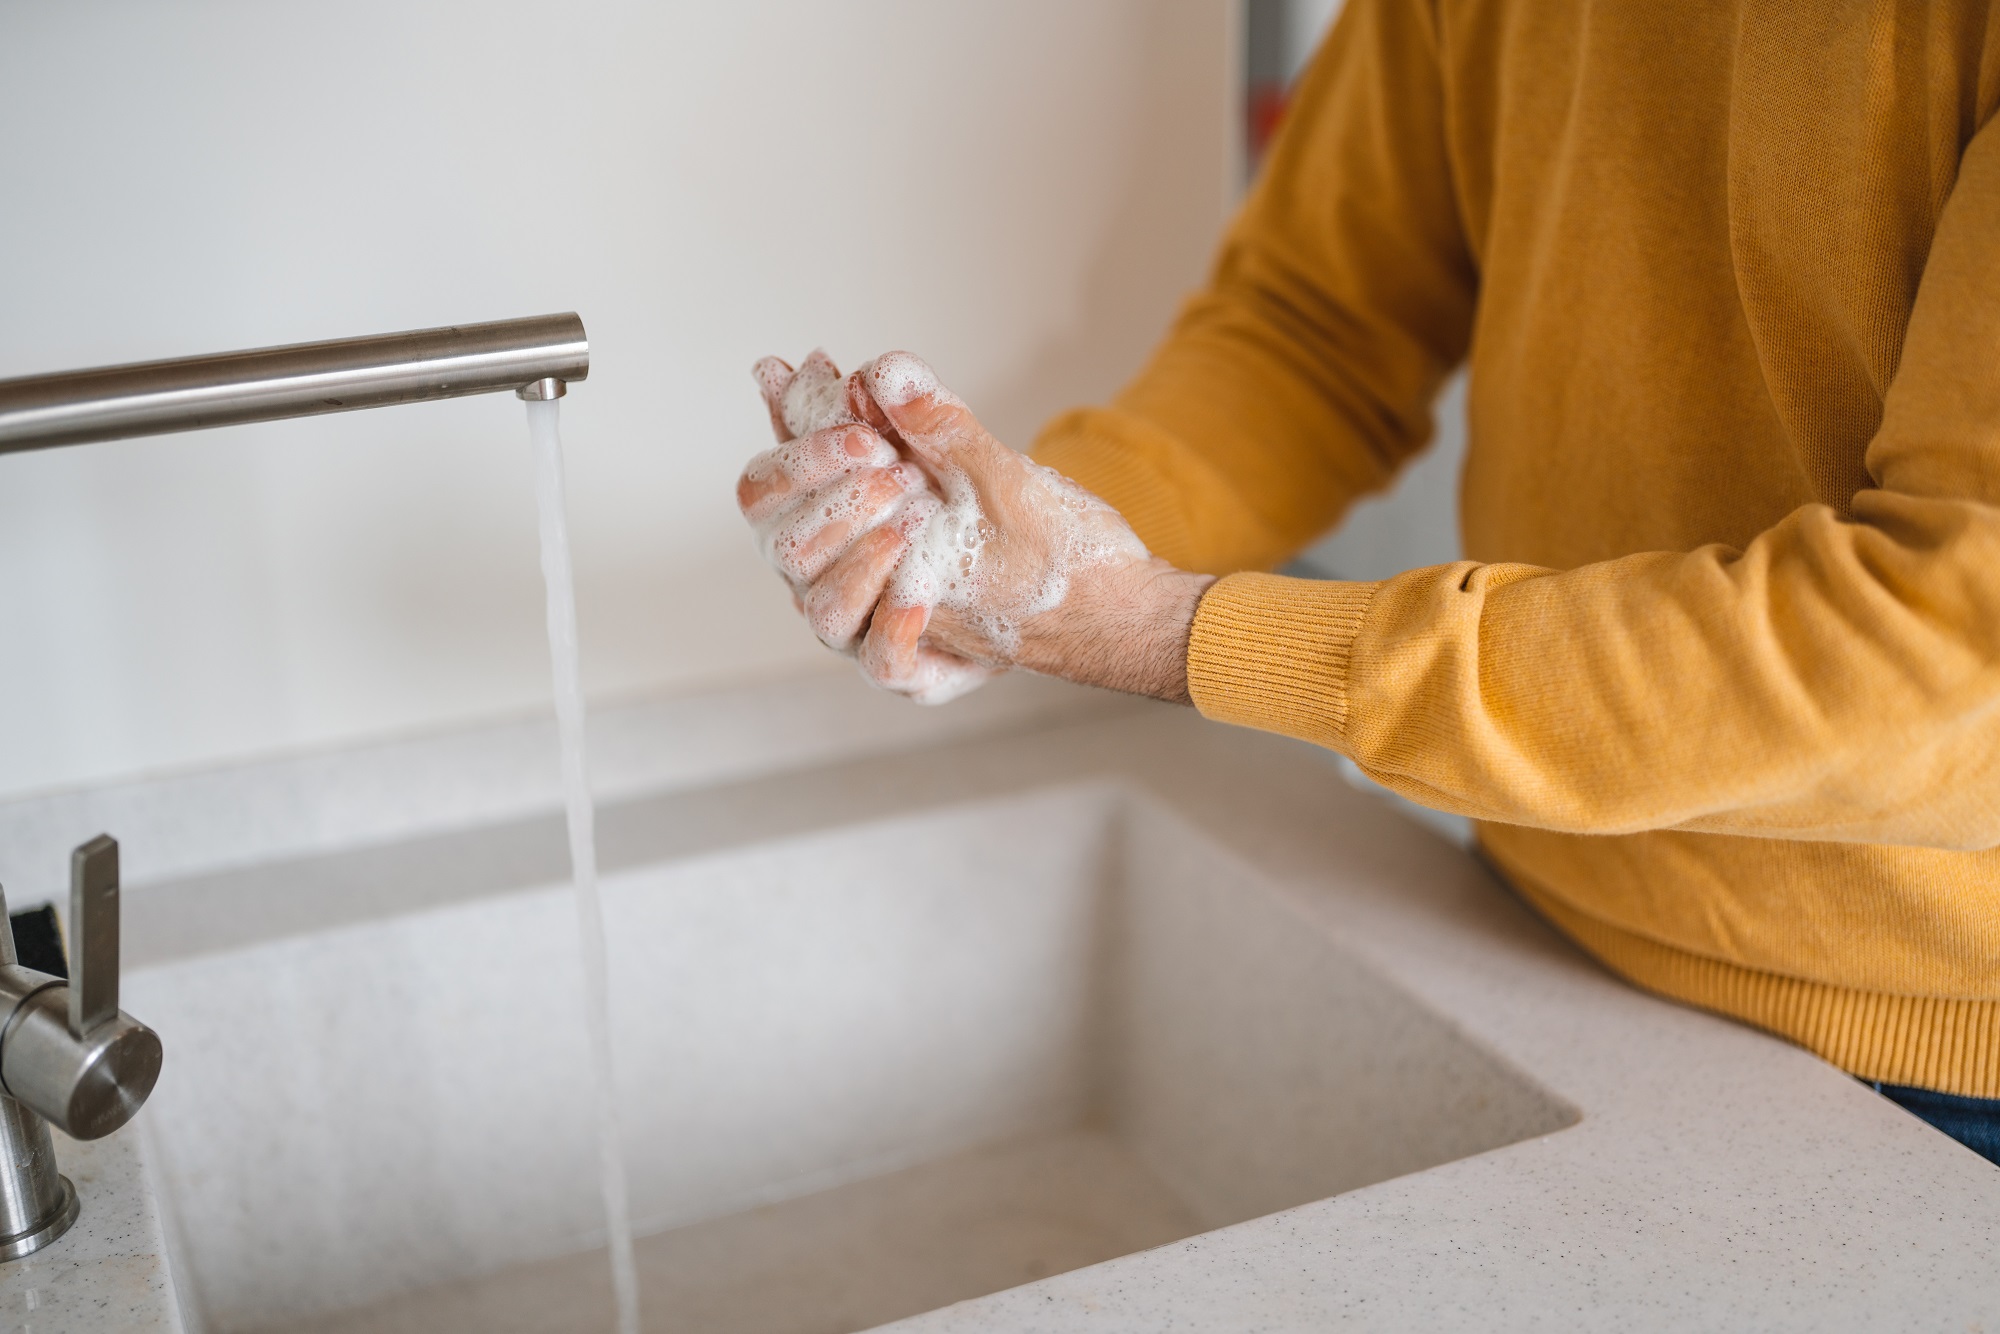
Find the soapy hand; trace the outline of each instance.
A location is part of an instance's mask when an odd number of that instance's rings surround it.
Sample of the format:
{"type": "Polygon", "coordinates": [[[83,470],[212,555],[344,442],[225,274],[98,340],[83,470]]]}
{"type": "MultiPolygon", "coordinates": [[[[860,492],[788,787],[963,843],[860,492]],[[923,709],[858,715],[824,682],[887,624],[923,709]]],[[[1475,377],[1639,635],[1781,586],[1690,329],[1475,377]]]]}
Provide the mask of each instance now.
{"type": "Polygon", "coordinates": [[[795,371],[773,357],[755,370],[781,444],[750,462],[738,485],[739,504],[821,640],[856,657],[867,678],[926,703],[952,698],[1009,666],[1184,702],[1187,629],[1207,580],[1153,559],[1115,510],[1053,471],[1039,466],[994,438],[921,360],[907,353],[888,353],[844,380],[823,353],[814,353],[795,371]]]}
{"type": "Polygon", "coordinates": [[[920,642],[921,624],[911,636],[902,624],[872,624],[885,585],[942,508],[922,471],[876,431],[860,422],[856,385],[844,379],[823,352],[814,351],[795,371],[778,358],[765,358],[754,368],[779,444],[751,460],[738,481],[738,503],[756,534],[763,554],[792,588],[794,601],[820,639],[834,650],[856,656],[867,678],[924,703],[942,703],[979,685],[991,674],[987,668],[920,642]]]}

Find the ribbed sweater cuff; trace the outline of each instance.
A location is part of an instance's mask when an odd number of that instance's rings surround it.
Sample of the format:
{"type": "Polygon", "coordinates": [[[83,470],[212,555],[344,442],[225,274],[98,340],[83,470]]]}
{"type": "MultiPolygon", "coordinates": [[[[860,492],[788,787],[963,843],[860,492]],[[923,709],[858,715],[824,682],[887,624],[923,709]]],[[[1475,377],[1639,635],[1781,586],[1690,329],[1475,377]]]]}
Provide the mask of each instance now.
{"type": "Polygon", "coordinates": [[[1212,587],[1199,604],[1192,629],[1187,667],[1191,697],[1204,716],[1219,721],[1276,732],[1339,749],[1345,737],[1349,711],[1351,649],[1379,584],[1299,579],[1245,572],[1224,578],[1212,587]]]}

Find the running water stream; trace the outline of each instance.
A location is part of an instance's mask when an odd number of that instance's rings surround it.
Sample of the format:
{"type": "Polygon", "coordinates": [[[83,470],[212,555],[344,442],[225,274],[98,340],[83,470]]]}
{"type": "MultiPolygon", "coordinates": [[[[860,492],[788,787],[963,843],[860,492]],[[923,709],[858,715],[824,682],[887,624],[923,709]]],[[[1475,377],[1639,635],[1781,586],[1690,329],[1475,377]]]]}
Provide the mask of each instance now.
{"type": "Polygon", "coordinates": [[[619,1334],[640,1334],[638,1294],[625,1173],[614,1092],[605,931],[596,870],[593,805],[588,783],[571,554],[567,531],[563,467],[559,430],[559,398],[527,402],[540,528],[541,562],[546,588],[547,626],[551,656],[584,991],[584,1009],[595,1089],[596,1133],[619,1334]]]}

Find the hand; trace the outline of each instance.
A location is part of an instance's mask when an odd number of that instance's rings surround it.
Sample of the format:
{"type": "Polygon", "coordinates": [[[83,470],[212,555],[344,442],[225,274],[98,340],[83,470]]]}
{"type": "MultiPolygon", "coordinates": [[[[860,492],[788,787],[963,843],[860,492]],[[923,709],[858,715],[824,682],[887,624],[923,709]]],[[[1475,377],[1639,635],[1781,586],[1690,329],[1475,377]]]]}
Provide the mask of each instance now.
{"type": "Polygon", "coordinates": [[[754,461],[738,491],[754,524],[765,514],[801,515],[804,521],[776,519],[767,552],[802,592],[802,605],[824,640],[842,646],[823,629],[865,631],[856,649],[864,674],[889,688],[931,699],[942,678],[951,694],[970,687],[964,673],[1018,666],[1050,675],[1185,702],[1187,637],[1195,607],[1210,581],[1151,558],[1121,517],[1102,501],[995,440],[919,358],[896,352],[863,367],[834,395],[825,386],[839,382],[830,362],[808,360],[795,377],[779,362],[760,363],[759,375],[780,436],[807,427],[810,403],[851,423],[834,427],[858,463],[821,479],[825,449],[788,464],[767,454],[754,461]],[[847,500],[871,466],[876,441],[890,447],[899,465],[917,470],[925,485],[892,500],[888,482],[877,483],[875,509],[847,500]],[[796,492],[814,497],[812,509],[781,499],[796,492]],[[796,552],[825,562],[816,575],[796,552]]]}
{"type": "Polygon", "coordinates": [[[849,400],[857,391],[822,352],[813,352],[796,371],[778,358],[766,358],[754,368],[780,446],[752,458],[738,481],[738,503],[756,534],[765,557],[791,585],[795,603],[824,644],[861,659],[864,673],[874,683],[925,703],[941,703],[980,685],[991,673],[985,668],[918,642],[887,645],[888,621],[879,636],[871,623],[886,580],[941,507],[922,472],[873,429],[861,424],[849,400]]]}
{"type": "Polygon", "coordinates": [[[874,617],[891,649],[920,634],[922,643],[991,668],[1022,667],[1046,675],[1185,702],[1187,637],[1197,603],[1212,581],[1153,558],[1119,513],[1096,496],[995,439],[919,357],[899,351],[879,358],[856,373],[855,413],[923,468],[945,506],[887,580],[874,617]]]}

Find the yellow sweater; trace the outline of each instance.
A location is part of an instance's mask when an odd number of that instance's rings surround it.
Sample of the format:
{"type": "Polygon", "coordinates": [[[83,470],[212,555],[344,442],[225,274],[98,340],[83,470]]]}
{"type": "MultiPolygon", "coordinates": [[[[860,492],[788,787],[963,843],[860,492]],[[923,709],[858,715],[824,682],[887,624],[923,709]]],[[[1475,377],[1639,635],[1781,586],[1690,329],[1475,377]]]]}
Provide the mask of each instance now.
{"type": "Polygon", "coordinates": [[[1783,1033],[1861,1077],[2000,1097],[2000,557],[2000,129],[1984,129],[2000,99],[2000,17],[1982,0],[1801,5],[1795,0],[1349,0],[1213,273],[1148,367],[1115,403],[1052,422],[1035,453],[1119,506],[1158,555],[1212,573],[1269,569],[1315,537],[1425,444],[1439,382],[1470,354],[1470,447],[1462,485],[1465,561],[1374,583],[1320,583],[1233,572],[1201,604],[1187,666],[1194,700],[1208,717],[1302,737],[1348,754],[1373,778],[1423,803],[1478,818],[1483,845],[1525,895],[1594,955],[1639,984],[1783,1033]]]}

